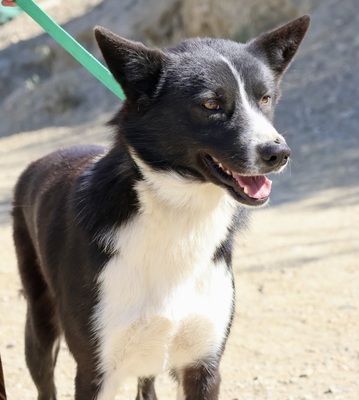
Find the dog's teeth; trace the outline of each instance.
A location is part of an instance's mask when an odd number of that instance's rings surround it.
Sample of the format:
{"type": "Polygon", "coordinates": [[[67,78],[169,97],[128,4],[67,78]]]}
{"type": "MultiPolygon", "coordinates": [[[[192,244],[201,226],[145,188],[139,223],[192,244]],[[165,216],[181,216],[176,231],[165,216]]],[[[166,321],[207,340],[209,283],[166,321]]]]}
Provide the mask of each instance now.
{"type": "Polygon", "coordinates": [[[243,190],[246,195],[250,195],[249,194],[247,187],[244,187],[243,190]]]}
{"type": "Polygon", "coordinates": [[[232,176],[232,172],[225,167],[221,162],[214,157],[212,157],[213,160],[217,166],[218,167],[224,172],[228,175],[231,176],[232,176]]]}

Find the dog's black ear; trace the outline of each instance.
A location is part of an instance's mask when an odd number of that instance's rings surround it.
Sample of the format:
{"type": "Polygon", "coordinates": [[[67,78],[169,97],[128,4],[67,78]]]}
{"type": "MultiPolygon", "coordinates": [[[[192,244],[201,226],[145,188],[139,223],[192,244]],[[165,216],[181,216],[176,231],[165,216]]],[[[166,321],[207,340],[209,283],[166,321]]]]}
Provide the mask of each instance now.
{"type": "Polygon", "coordinates": [[[248,43],[248,50],[257,56],[266,60],[278,79],[281,77],[290,64],[309,27],[310,22],[310,18],[307,14],[299,18],[294,20],[276,29],[260,35],[260,36],[248,43]]]}
{"type": "Polygon", "coordinates": [[[107,29],[102,27],[96,27],[94,31],[97,42],[108,67],[110,71],[122,87],[128,100],[135,102],[139,100],[144,101],[151,97],[157,86],[164,62],[167,57],[161,50],[153,49],[148,48],[141,43],[127,40],[118,36],[107,29]]]}

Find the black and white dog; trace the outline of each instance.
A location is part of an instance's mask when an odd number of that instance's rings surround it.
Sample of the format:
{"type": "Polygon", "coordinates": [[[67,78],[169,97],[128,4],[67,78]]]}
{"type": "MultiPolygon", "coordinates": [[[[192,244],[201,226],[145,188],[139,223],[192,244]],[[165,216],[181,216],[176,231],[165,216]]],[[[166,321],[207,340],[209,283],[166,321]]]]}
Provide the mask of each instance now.
{"type": "Polygon", "coordinates": [[[231,265],[233,235],[246,224],[246,206],[254,207],[267,204],[272,183],[264,174],[282,171],[289,159],[290,149],[271,123],[274,107],[279,97],[279,83],[308,29],[309,17],[304,16],[244,44],[218,39],[191,39],[167,50],[150,49],[139,43],[125,40],[102,28],[95,29],[97,40],[109,69],[124,89],[127,99],[112,123],[117,129],[112,146],[108,149],[96,146],[79,146],[57,151],[31,164],[21,176],[16,187],[13,211],[15,243],[21,277],[28,304],[25,339],[27,364],[37,388],[39,400],[55,400],[54,369],[58,352],[60,334],[64,335],[77,364],[75,400],[114,400],[118,384],[128,375],[139,377],[137,400],[155,400],[154,375],[166,369],[178,382],[178,400],[218,400],[220,383],[219,366],[231,325],[234,307],[234,286],[231,265]]]}

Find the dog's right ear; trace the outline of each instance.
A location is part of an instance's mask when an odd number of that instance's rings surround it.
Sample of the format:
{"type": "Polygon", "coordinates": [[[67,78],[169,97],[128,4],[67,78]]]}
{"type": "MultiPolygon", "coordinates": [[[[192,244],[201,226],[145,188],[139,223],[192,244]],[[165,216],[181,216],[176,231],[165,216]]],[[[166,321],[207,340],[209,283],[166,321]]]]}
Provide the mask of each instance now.
{"type": "Polygon", "coordinates": [[[290,64],[300,45],[309,27],[310,22],[310,18],[307,14],[302,17],[296,19],[278,28],[263,34],[248,43],[247,49],[255,55],[259,57],[264,57],[266,61],[275,74],[278,80],[279,80],[290,64]]]}
{"type": "Polygon", "coordinates": [[[105,28],[101,27],[96,27],[94,31],[97,42],[108,67],[110,71],[121,86],[128,100],[132,102],[143,101],[151,97],[157,86],[164,63],[167,57],[161,50],[153,49],[148,48],[141,43],[124,39],[105,28]]]}

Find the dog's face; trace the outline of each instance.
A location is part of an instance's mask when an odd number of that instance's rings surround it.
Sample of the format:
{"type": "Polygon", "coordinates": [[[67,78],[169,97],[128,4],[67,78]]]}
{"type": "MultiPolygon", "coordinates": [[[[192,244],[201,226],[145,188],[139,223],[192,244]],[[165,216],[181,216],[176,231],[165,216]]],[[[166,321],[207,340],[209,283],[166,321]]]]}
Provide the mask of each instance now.
{"type": "Polygon", "coordinates": [[[305,16],[260,36],[245,45],[222,39],[191,39],[165,51],[149,49],[139,43],[125,40],[102,28],[95,29],[97,40],[110,70],[122,86],[127,98],[118,118],[121,123],[120,134],[143,161],[152,168],[158,170],[174,171],[193,180],[208,181],[227,189],[236,200],[243,204],[253,206],[263,205],[268,201],[271,185],[265,174],[282,171],[289,159],[290,151],[284,139],[271,124],[275,105],[279,97],[279,83],[298,48],[309,26],[309,17],[305,16]]]}

